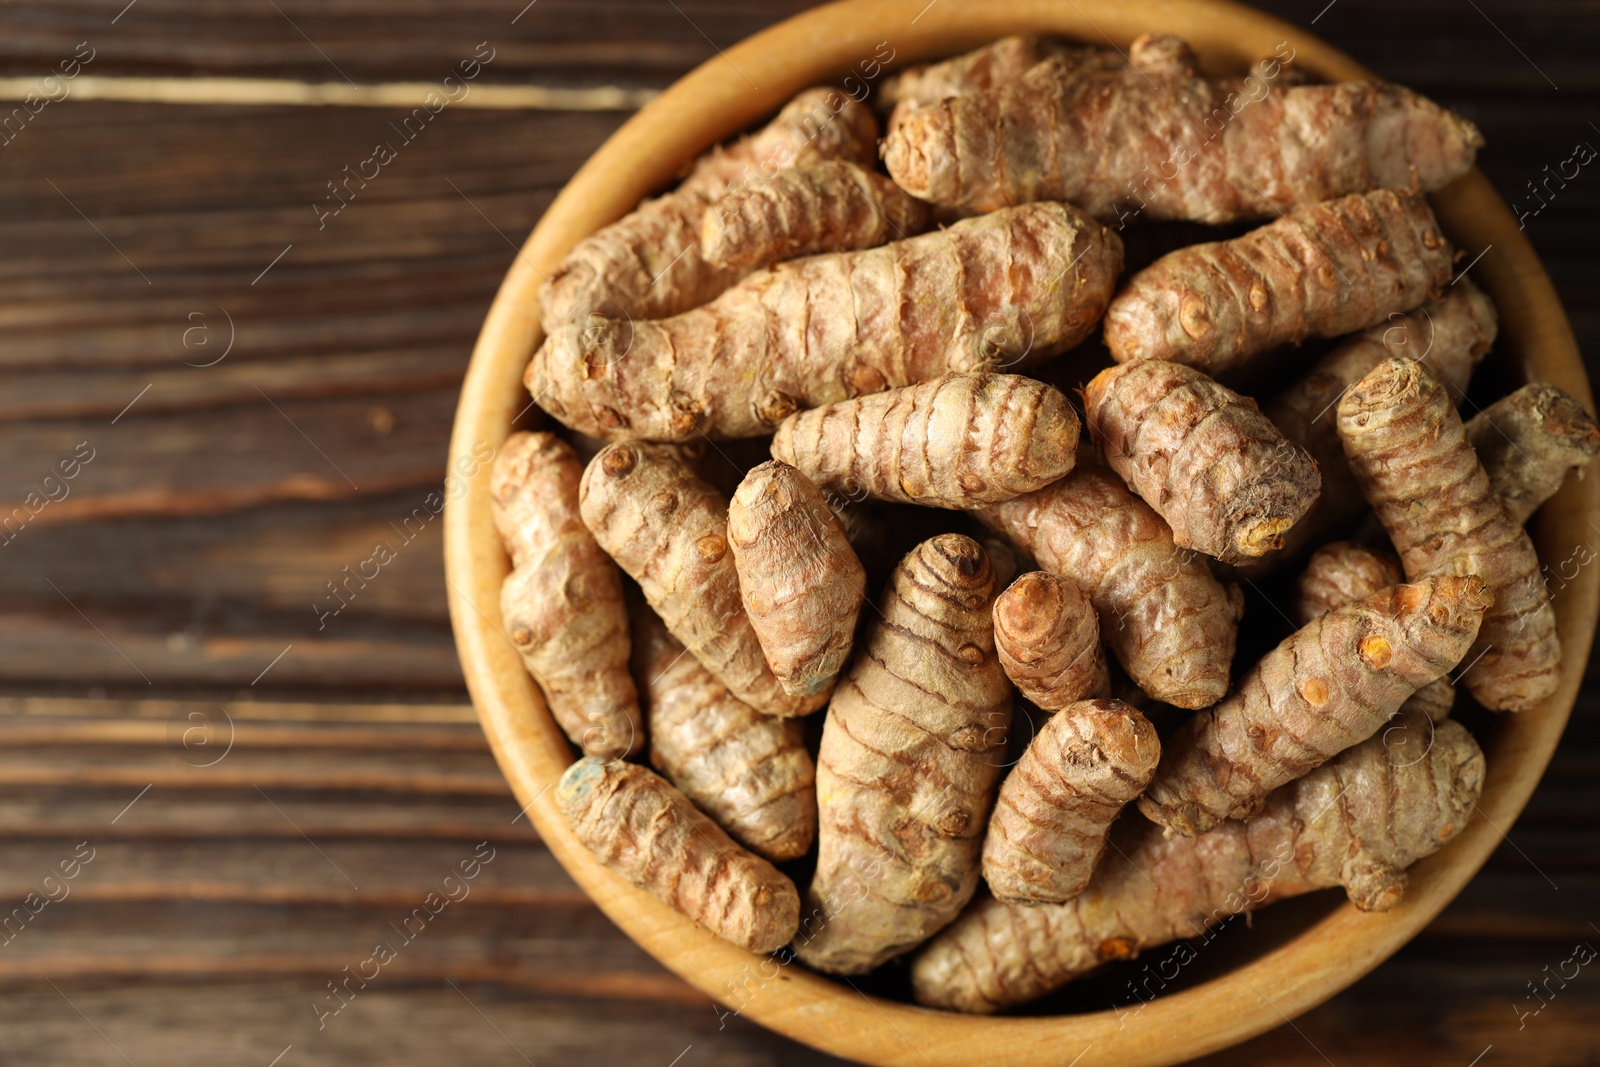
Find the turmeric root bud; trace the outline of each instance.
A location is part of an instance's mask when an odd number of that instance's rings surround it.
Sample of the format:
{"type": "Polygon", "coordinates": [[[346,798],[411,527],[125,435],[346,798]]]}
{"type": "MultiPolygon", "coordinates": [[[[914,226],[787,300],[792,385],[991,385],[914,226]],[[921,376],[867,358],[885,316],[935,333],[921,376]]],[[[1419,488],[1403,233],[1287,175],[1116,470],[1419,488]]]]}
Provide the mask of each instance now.
{"type": "Polygon", "coordinates": [[[1083,890],[1106,848],[1106,835],[1118,813],[1143,790],[1156,768],[1160,747],[1154,727],[1140,712],[1117,700],[1099,699],[1073,703],[1049,719],[1002,784],[983,849],[983,875],[996,899],[1017,904],[1052,904],[1068,900],[1083,890]]]}
{"type": "Polygon", "coordinates": [[[910,196],[885,177],[847,161],[830,161],[807,166],[786,169],[759,181],[734,187],[706,209],[701,231],[701,253],[708,263],[731,267],[755,268],[806,255],[863,249],[914,236],[926,230],[930,221],[930,206],[910,196]]]}
{"type": "Polygon", "coordinates": [[[1186,364],[1215,376],[1273,348],[1315,337],[1335,337],[1383,322],[1392,313],[1410,311],[1434,295],[1451,277],[1453,251],[1421,194],[1379,190],[1301,207],[1280,219],[1233,240],[1194,245],[1170,253],[1130,278],[1106,312],[1104,338],[1118,362],[1158,359],[1186,364]]]}
{"type": "Polygon", "coordinates": [[[848,656],[865,592],[866,574],[843,528],[817,487],[791,466],[770,460],[749,471],[729,504],[728,533],[739,581],[741,600],[771,669],[789,694],[809,697],[829,690],[848,656]]]}
{"type": "Polygon", "coordinates": [[[1034,999],[1111,961],[1128,958],[1172,940],[1199,937],[1226,917],[1275,900],[1341,884],[1356,907],[1377,912],[1393,906],[1403,895],[1407,866],[1443,847],[1466,826],[1484,785],[1485,758],[1469,732],[1456,722],[1432,726],[1421,716],[1405,715],[1386,729],[1270,795],[1262,811],[1243,823],[1227,822],[1197,837],[1164,838],[1160,828],[1135,819],[1122,821],[1113,832],[1118,847],[1107,854],[1084,892],[1063,904],[1027,907],[983,899],[933,940],[912,963],[914,998],[925,1006],[989,1014],[1034,999]]]}
{"type": "Polygon", "coordinates": [[[1084,395],[1089,431],[1104,450],[1108,464],[1170,524],[1178,547],[1191,547],[1229,563],[1261,556],[1282,544],[1283,534],[1302,518],[1318,495],[1321,484],[1317,466],[1305,450],[1289,442],[1252,402],[1188,366],[1154,360],[1108,367],[1087,384],[1084,395]]]}
{"type": "Polygon", "coordinates": [[[975,374],[942,377],[794,414],[780,424],[771,445],[773,456],[796,467],[825,490],[934,507],[971,509],[1008,500],[1052,483],[1073,469],[1080,421],[1064,395],[1052,386],[1020,375],[975,374]]]}
{"type": "Polygon", "coordinates": [[[1088,597],[1075,584],[1041,570],[1022,575],[997,598],[993,609],[996,651],[1007,675],[1022,695],[1045,711],[1054,712],[1089,698],[1109,696],[1110,677],[1094,609],[1088,597]]]}
{"type": "Polygon", "coordinates": [[[792,938],[798,926],[798,893],[792,881],[764,860],[744,850],[669,783],[646,768],[625,762],[605,762],[588,756],[573,764],[563,775],[556,790],[556,800],[580,841],[609,869],[722,938],[758,954],[776,951],[792,938]]]}
{"type": "Polygon", "coordinates": [[[1159,770],[1139,804],[1145,815],[1173,833],[1189,836],[1206,831],[1225,819],[1243,819],[1258,810],[1269,792],[1375,733],[1415,691],[1458,664],[1475,638],[1493,596],[1477,577],[1441,577],[1389,588],[1315,619],[1262,658],[1225,701],[1196,715],[1168,740],[1159,770]]]}
{"type": "Polygon", "coordinates": [[[1409,580],[1446,575],[1480,575],[1493,596],[1493,608],[1486,614],[1461,679],[1479,703],[1493,710],[1525,711],[1555,691],[1560,679],[1561,643],[1537,554],[1526,532],[1508,513],[1468,440],[1461,418],[1442,386],[1422,364],[1389,359],[1358,382],[1338,404],[1338,429],[1355,477],[1399,553],[1409,580]]]}
{"type": "Polygon", "coordinates": [[[551,713],[568,738],[589,754],[612,759],[637,752],[644,742],[636,691],[627,671],[629,637],[619,572],[583,523],[579,513],[579,484],[584,468],[571,446],[550,433],[517,433],[503,444],[490,475],[493,518],[514,565],[502,586],[500,604],[507,635],[542,690],[551,713]]]}

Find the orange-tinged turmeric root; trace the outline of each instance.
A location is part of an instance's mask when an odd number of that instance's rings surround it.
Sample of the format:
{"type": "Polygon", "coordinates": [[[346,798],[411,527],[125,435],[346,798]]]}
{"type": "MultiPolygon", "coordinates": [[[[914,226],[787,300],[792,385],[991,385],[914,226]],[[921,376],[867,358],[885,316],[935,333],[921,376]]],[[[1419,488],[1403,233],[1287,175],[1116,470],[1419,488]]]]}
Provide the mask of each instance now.
{"type": "Polygon", "coordinates": [[[1109,696],[1111,684],[1097,617],[1091,601],[1074,583],[1044,571],[1032,571],[1014,580],[996,600],[993,611],[996,650],[1003,668],[1020,693],[1046,712],[1054,712],[1088,698],[1109,696]]]}
{"type": "Polygon", "coordinates": [[[994,654],[989,612],[994,576],[981,547],[968,537],[947,533],[917,546],[896,569],[877,618],[869,621],[858,656],[836,691],[827,716],[818,760],[819,850],[815,877],[806,897],[806,921],[794,946],[799,958],[815,969],[842,974],[860,974],[911,948],[953,919],[974,893],[979,878],[981,842],[999,778],[1010,720],[1010,688],[994,654]]]}
{"type": "Polygon", "coordinates": [[[1215,376],[1271,349],[1315,337],[1335,337],[1384,322],[1392,313],[1409,311],[1432,297],[1451,277],[1453,252],[1423,196],[1384,189],[1301,207],[1278,220],[1235,239],[1190,246],[1166,255],[1130,278],[1106,311],[1104,342],[1119,362],[1159,359],[1187,364],[1215,376]]]}
{"type": "Polygon", "coordinates": [[[1075,702],[1049,718],[1002,785],[983,848],[983,876],[996,899],[1017,904],[1059,904],[1082,891],[1104,852],[1108,830],[1124,806],[1139,795],[1156,769],[1161,748],[1154,728],[1140,712],[1118,700],[1100,699],[1075,702]]]}
{"type": "Polygon", "coordinates": [[[901,111],[1000,87],[1015,81],[1040,63],[1053,58],[1060,58],[1074,68],[1113,70],[1123,68],[1125,60],[1114,48],[1071,44],[1050,38],[1031,35],[1015,35],[999,39],[969,52],[938,62],[910,67],[886,79],[879,88],[875,100],[881,110],[892,107],[901,111]]]}
{"type": "Polygon", "coordinates": [[[782,168],[830,159],[844,159],[869,166],[876,157],[877,126],[869,107],[833,89],[812,89],[798,95],[769,126],[701,158],[677,189],[642,204],[636,210],[580,242],[541,286],[539,296],[543,326],[547,336],[566,331],[581,333],[590,327],[590,318],[650,319],[678,314],[712,299],[752,269],[712,263],[700,255],[700,230],[706,208],[735,185],[769,176],[782,168]]]}
{"type": "Polygon", "coordinates": [[[644,742],[635,687],[627,670],[629,639],[619,571],[584,525],[579,513],[578,488],[584,467],[571,447],[550,433],[516,433],[502,445],[491,474],[492,515],[514,566],[501,588],[501,610],[508,636],[543,692],[552,715],[570,739],[590,755],[612,758],[635,753],[644,742]]]}
{"type": "Polygon", "coordinates": [[[1044,569],[1074,583],[1088,595],[1099,617],[1101,633],[1119,662],[1139,687],[1156,699],[1187,708],[1204,708],[1221,699],[1227,688],[1243,600],[1237,588],[1220,584],[1199,555],[1178,550],[1168,525],[1111,472],[1080,464],[1071,474],[1045,488],[979,512],[977,517],[1027,550],[1044,569]]]}
{"type": "Polygon", "coordinates": [[[891,121],[883,152],[889,173],[914,196],[965,211],[986,211],[1037,200],[1071,200],[1103,220],[1141,213],[1156,219],[1186,219],[1215,224],[1273,216],[1315,202],[1378,188],[1436,190],[1469,170],[1483,138],[1471,123],[1398,85],[1353,82],[1330,85],[1275,85],[1284,64],[1271,59],[1245,80],[1200,77],[1188,47],[1177,39],[1146,36],[1133,43],[1127,64],[1095,69],[1057,59],[1036,65],[1011,82],[905,112],[891,121]]]}
{"type": "Polygon", "coordinates": [[[1458,663],[1476,636],[1492,597],[1483,580],[1471,576],[1433,578],[1389,588],[1321,616],[1293,634],[1252,668],[1225,701],[1197,714],[1167,740],[1159,769],[1138,806],[1147,817],[1174,833],[1189,836],[1205,832],[1226,819],[1242,819],[1258,811],[1270,792],[1374,734],[1414,692],[1458,663]]]}
{"type": "Polygon", "coordinates": [[[797,696],[787,693],[768,665],[741,599],[735,563],[728,545],[727,502],[717,491],[693,474],[670,449],[631,441],[608,446],[591,459],[580,486],[580,512],[596,540],[640,586],[648,602],[679,641],[739,699],[767,714],[789,716],[812,712],[826,700],[825,695],[797,696]]]}
{"type": "Polygon", "coordinates": [[[866,574],[842,526],[815,485],[788,464],[768,460],[748,472],[729,505],[728,528],[744,608],[772,670],[790,695],[809,696],[829,691],[849,654],[859,612],[865,597],[866,574]]]}
{"type": "MultiPolygon", "coordinates": [[[[952,1010],[989,1014],[1033,999],[1112,961],[1129,958],[1172,940],[1211,937],[1228,916],[1324,887],[1344,886],[1354,905],[1368,911],[1384,911],[1403,897],[1407,866],[1443,847],[1465,827],[1484,786],[1484,754],[1465,728],[1451,721],[1432,728],[1421,716],[1409,716],[1271,795],[1262,811],[1245,822],[1227,822],[1197,837],[1164,838],[1160,828],[1136,819],[1125,820],[1112,832],[1118,848],[1107,855],[1084,892],[1064,904],[1029,907],[982,899],[937,938],[912,962],[912,987],[919,1004],[952,1010]]],[[[1174,950],[1180,966],[1195,957],[1195,945],[1174,950]]]]}
{"type": "Polygon", "coordinates": [[[1104,310],[1121,263],[1121,240],[1070,205],[1037,204],[963,221],[943,230],[876,248],[793,260],[749,277],[706,306],[660,321],[609,322],[548,337],[531,361],[523,381],[545,410],[578,432],[612,438],[629,436],[660,441],[761,436],[796,411],[953,373],[1041,361],[1084,340],[1104,310]]]}
{"type": "Polygon", "coordinates": [[[1600,451],[1600,427],[1579,401],[1551,384],[1536,382],[1524,386],[1476,414],[1466,425],[1467,436],[1513,522],[1523,523],[1560,488],[1570,470],[1582,471],[1600,451]]]}
{"type": "Polygon", "coordinates": [[[836,160],[782,170],[768,178],[734,187],[705,209],[701,232],[701,256],[710,264],[753,269],[793,258],[821,253],[866,249],[922,233],[931,224],[930,208],[881,175],[848,161],[836,160]]]}
{"type": "Polygon", "coordinates": [[[793,859],[807,852],[814,840],[816,823],[815,770],[800,721],[763,715],[736,698],[670,635],[655,613],[640,605],[631,614],[635,672],[648,717],[651,764],[740,844],[774,863],[793,859]]]}
{"type": "Polygon", "coordinates": [[[825,490],[933,507],[971,509],[1005,501],[1049,484],[1073,469],[1079,435],[1079,420],[1066,397],[1054,387],[1021,375],[971,374],[927,379],[912,386],[889,390],[796,413],[780,424],[771,445],[773,456],[796,467],[825,490]]]}
{"type": "Polygon", "coordinates": [[[1468,440],[1460,416],[1443,387],[1422,364],[1390,359],[1359,381],[1338,404],[1338,427],[1353,473],[1400,555],[1409,580],[1440,575],[1477,575],[1487,582],[1495,603],[1484,620],[1460,678],[1478,702],[1493,710],[1525,711],[1555,691],[1560,679],[1561,642],[1536,552],[1522,525],[1511,518],[1468,440]]]}
{"type": "Polygon", "coordinates": [[[637,764],[586,757],[573,764],[563,775],[556,790],[556,800],[580,841],[609,869],[722,938],[758,954],[776,951],[793,937],[798,924],[798,894],[792,881],[764,860],[743,849],[666,780],[637,764]]]}
{"type": "Polygon", "coordinates": [[[1281,546],[1284,533],[1301,520],[1322,486],[1315,461],[1301,448],[1287,440],[1250,400],[1182,364],[1154,360],[1110,366],[1090,381],[1083,392],[1090,435],[1103,447],[1108,465],[1169,523],[1178,547],[1196,549],[1227,562],[1242,562],[1281,546]]]}

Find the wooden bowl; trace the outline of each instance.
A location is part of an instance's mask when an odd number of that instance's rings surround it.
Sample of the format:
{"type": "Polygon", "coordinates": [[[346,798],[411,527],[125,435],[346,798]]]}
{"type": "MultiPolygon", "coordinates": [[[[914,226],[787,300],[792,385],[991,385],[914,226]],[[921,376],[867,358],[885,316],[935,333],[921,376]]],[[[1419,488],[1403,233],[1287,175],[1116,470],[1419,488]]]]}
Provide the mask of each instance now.
{"type": "MultiPolygon", "coordinates": [[[[1126,1027],[1113,1011],[1048,1017],[966,1017],[867,996],[847,984],[744,952],[696,926],[600,866],[575,839],[549,791],[574,756],[499,623],[498,593],[509,567],[491,521],[487,467],[472,458],[500,445],[529,399],[519,380],[539,336],[535,295],[539,282],[578,240],[625,213],[700,151],[771,113],[805,86],[864,76],[885,41],[897,64],[941,57],[1010,33],[1042,32],[1125,47],[1142,31],[1172,32],[1188,39],[1210,69],[1240,71],[1287,40],[1300,66],[1327,80],[1370,79],[1368,71],[1300,29],[1235,4],[1171,0],[851,0],[814,9],[758,34],[702,65],[633,117],[594,154],[550,207],[509,271],[486,319],[465,380],[450,449],[454,491],[445,513],[446,565],[458,651],[478,714],[503,771],[549,848],[596,903],[642,947],[695,987],[775,1031],[830,1053],[877,1065],[1062,1064],[1083,1051],[1080,1064],[1167,1065],[1232,1045],[1283,1023],[1357,981],[1419,932],[1472,878],[1516,819],[1550,759],[1580,687],[1600,604],[1600,568],[1584,568],[1554,600],[1566,656],[1559,690],[1536,711],[1497,717],[1481,738],[1489,763],[1480,812],[1456,841],[1414,868],[1404,904],[1382,915],[1361,914],[1348,904],[1306,914],[1304,931],[1202,985],[1150,1001],[1126,1027]]],[[[1468,259],[1489,248],[1470,270],[1499,306],[1501,330],[1496,356],[1511,379],[1550,381],[1592,405],[1589,385],[1569,325],[1545,271],[1488,181],[1476,170],[1432,198],[1444,227],[1468,259]]],[[[1600,500],[1600,479],[1568,482],[1536,519],[1534,534],[1542,557],[1553,569],[1585,542],[1600,500]]]]}

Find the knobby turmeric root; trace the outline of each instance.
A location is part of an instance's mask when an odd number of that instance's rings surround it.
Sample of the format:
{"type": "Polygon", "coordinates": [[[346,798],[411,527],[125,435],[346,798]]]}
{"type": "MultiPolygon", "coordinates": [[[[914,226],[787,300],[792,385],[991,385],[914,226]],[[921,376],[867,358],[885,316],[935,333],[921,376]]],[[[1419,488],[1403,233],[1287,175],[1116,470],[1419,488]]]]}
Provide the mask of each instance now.
{"type": "Polygon", "coordinates": [[[700,159],[677,189],[642,204],[636,210],[580,242],[541,285],[539,295],[543,326],[547,335],[588,330],[590,317],[630,319],[660,318],[680,313],[710,300],[752,269],[711,263],[700,254],[700,232],[705,209],[736,184],[769,176],[782,168],[838,158],[870,166],[876,155],[877,125],[870,108],[835,90],[820,88],[800,93],[768,126],[700,159]]]}
{"type": "Polygon", "coordinates": [[[1338,404],[1338,427],[1352,470],[1402,560],[1409,580],[1440,575],[1477,575],[1487,582],[1495,603],[1484,619],[1460,679],[1479,702],[1492,710],[1525,711],[1556,690],[1560,675],[1560,640],[1537,554],[1525,530],[1509,515],[1466,436],[1462,420],[1441,384],[1420,364],[1390,359],[1359,381],[1338,404]]]}
{"type": "Polygon", "coordinates": [[[1303,448],[1316,460],[1322,479],[1322,491],[1302,520],[1286,533],[1284,547],[1270,556],[1274,561],[1298,557],[1317,535],[1338,534],[1350,529],[1365,505],[1338,436],[1335,406],[1345,391],[1388,358],[1416,359],[1425,363],[1456,397],[1464,394],[1476,366],[1488,352],[1497,334],[1497,316],[1491,300],[1467,277],[1461,277],[1439,298],[1405,314],[1395,315],[1340,343],[1305,376],[1265,406],[1265,413],[1287,438],[1303,448]]]}
{"type": "Polygon", "coordinates": [[[749,471],[729,504],[727,526],[744,607],[770,667],[788,694],[807,697],[828,692],[848,656],[865,592],[866,576],[843,527],[816,486],[788,464],[770,460],[749,471]]]}
{"type": "MultiPolygon", "coordinates": [[[[1325,544],[1311,556],[1292,590],[1288,612],[1297,625],[1304,626],[1316,618],[1405,581],[1400,559],[1390,553],[1376,550],[1348,541],[1325,544]]],[[[1435,723],[1447,718],[1454,705],[1456,689],[1445,674],[1421,687],[1401,705],[1401,711],[1419,710],[1435,723]]]]}
{"type": "Polygon", "coordinates": [[[1524,386],[1480,412],[1465,424],[1468,438],[1512,521],[1522,524],[1560,488],[1570,470],[1583,470],[1600,450],[1600,427],[1579,401],[1551,384],[1536,382],[1524,386]]]}
{"type": "MultiPolygon", "coordinates": [[[[1034,999],[1109,962],[1132,957],[1175,939],[1211,938],[1225,918],[1268,903],[1330,886],[1344,886],[1353,904],[1366,911],[1383,911],[1403,897],[1407,867],[1455,838],[1468,821],[1483,788],[1484,756],[1467,729],[1451,721],[1432,728],[1423,717],[1406,715],[1388,729],[1272,794],[1261,812],[1244,822],[1227,822],[1200,836],[1164,838],[1160,828],[1136,819],[1124,820],[1113,832],[1118,845],[1102,863],[1085,891],[1065,904],[1027,907],[983,899],[940,935],[913,961],[912,980],[916,1001],[927,1006],[988,1014],[1034,999]]],[[[1196,957],[1196,946],[1182,945],[1173,950],[1180,965],[1196,957]]]]}
{"type": "Polygon", "coordinates": [[[706,306],[660,321],[611,322],[549,336],[530,362],[524,381],[541,406],[573,429],[596,436],[675,440],[761,436],[795,412],[948,374],[1040,361],[1077,344],[1092,331],[1107,302],[1122,260],[1119,238],[1067,204],[1038,204],[963,221],[943,230],[873,249],[804,258],[752,275],[706,306]]]}
{"type": "Polygon", "coordinates": [[[819,850],[816,874],[806,898],[807,921],[793,947],[812,968],[833,973],[860,974],[911,948],[953,919],[975,891],[980,871],[980,847],[1001,769],[1011,715],[1009,686],[995,656],[989,612],[994,576],[981,547],[968,537],[947,533],[917,546],[895,570],[878,617],[868,623],[860,652],[835,693],[826,719],[818,762],[819,850]]]}
{"type": "Polygon", "coordinates": [[[850,162],[836,160],[782,170],[767,178],[733,187],[705,210],[701,232],[701,255],[709,264],[754,269],[797,257],[821,253],[865,249],[922,233],[930,224],[930,208],[881,175],[850,162]]]}
{"type": "Polygon", "coordinates": [[[1252,401],[1182,364],[1153,360],[1107,367],[1084,387],[1086,418],[1092,437],[1102,446],[1108,465],[1169,523],[1177,546],[1196,549],[1229,563],[1259,557],[1282,544],[1283,534],[1301,519],[1318,495],[1321,485],[1316,462],[1303,449],[1287,440],[1252,401]]]}
{"type": "Polygon", "coordinates": [[[892,120],[884,148],[886,168],[898,183],[918,198],[967,211],[986,211],[1038,200],[1071,200],[1103,220],[1143,212],[1151,218],[1219,223],[1269,217],[1312,203],[1377,188],[1436,190],[1469,170],[1483,138],[1471,123],[1402,87],[1374,83],[1274,86],[1284,64],[1270,60],[1245,80],[1200,77],[1188,46],[1175,38],[1146,36],[1132,44],[1128,65],[1096,69],[1056,59],[1040,64],[1010,82],[913,110],[892,120]]]}
{"type": "Polygon", "coordinates": [[[1106,834],[1123,807],[1139,795],[1156,769],[1161,749],[1155,729],[1139,711],[1117,700],[1099,699],[1073,703],[1049,718],[1002,785],[983,848],[983,875],[994,897],[1015,904],[1058,904],[1082,892],[1106,848],[1106,834]]]}
{"type": "Polygon", "coordinates": [[[1227,819],[1242,819],[1257,811],[1270,791],[1304,774],[1376,732],[1416,690],[1450,670],[1466,654],[1493,599],[1483,580],[1472,576],[1431,578],[1391,587],[1319,617],[1286,639],[1247,673],[1227,699],[1195,716],[1167,740],[1161,765],[1139,805],[1147,817],[1176,834],[1194,836],[1227,819]]]}
{"type": "Polygon", "coordinates": [[[886,79],[874,97],[880,109],[924,106],[1009,84],[1045,60],[1058,57],[1074,68],[1116,70],[1124,66],[1123,56],[1112,48],[1071,44],[1050,38],[1030,35],[1020,35],[1002,38],[971,51],[940,62],[910,67],[886,79]]]}
{"type": "Polygon", "coordinates": [[[978,512],[978,517],[1032,554],[1042,568],[1075,584],[1088,595],[1099,617],[1100,630],[1118,661],[1138,686],[1154,698],[1188,709],[1214,705],[1226,693],[1243,600],[1236,586],[1225,587],[1214,578],[1202,557],[1176,548],[1170,528],[1149,506],[1132,494],[1112,472],[1081,464],[1071,474],[1043,489],[978,512]]]}
{"type": "Polygon", "coordinates": [[[550,433],[516,433],[502,445],[491,474],[492,515],[514,566],[501,591],[501,611],[508,636],[543,692],[552,715],[568,737],[590,755],[613,759],[639,751],[644,742],[636,691],[627,669],[629,638],[619,572],[580,519],[578,497],[583,467],[572,447],[550,433]]]}
{"type": "Polygon", "coordinates": [[[633,442],[608,445],[591,460],[580,485],[580,514],[597,541],[640,586],[648,602],[676,638],[739,699],[767,714],[782,716],[806,714],[825,702],[825,695],[797,696],[787,693],[769,667],[740,598],[739,581],[727,538],[727,502],[717,491],[693,474],[669,449],[633,442]]]}
{"type": "Polygon", "coordinates": [[[996,650],[1005,672],[1022,695],[1047,712],[1055,712],[1088,698],[1109,696],[1111,683],[1095,609],[1087,596],[1075,584],[1045,571],[1032,571],[1015,580],[996,600],[993,611],[996,650]]]}
{"type": "Polygon", "coordinates": [[[563,775],[556,790],[556,800],[580,841],[605,865],[625,879],[726,940],[759,954],[775,951],[792,939],[798,924],[798,894],[792,881],[764,860],[743,849],[668,782],[642,766],[587,757],[573,764],[563,775]]]}
{"type": "Polygon", "coordinates": [[[631,612],[634,668],[648,716],[651,764],[740,844],[776,863],[804,855],[814,840],[816,820],[815,771],[800,721],[763,715],[736,698],[670,635],[655,613],[641,605],[631,612]]]}
{"type": "Polygon", "coordinates": [[[975,374],[946,376],[796,413],[779,424],[771,446],[773,456],[796,467],[825,490],[933,507],[972,509],[1007,500],[1052,483],[1074,467],[1080,421],[1065,396],[1051,385],[1020,375],[975,374]]]}
{"type": "Polygon", "coordinates": [[[1109,305],[1105,319],[1105,342],[1118,362],[1160,359],[1187,364],[1215,376],[1277,346],[1298,343],[1310,337],[1335,337],[1384,322],[1391,313],[1409,311],[1432,297],[1451,277],[1453,252],[1423,196],[1384,189],[1301,207],[1282,218],[1235,239],[1190,246],[1168,254],[1132,277],[1109,305]]]}

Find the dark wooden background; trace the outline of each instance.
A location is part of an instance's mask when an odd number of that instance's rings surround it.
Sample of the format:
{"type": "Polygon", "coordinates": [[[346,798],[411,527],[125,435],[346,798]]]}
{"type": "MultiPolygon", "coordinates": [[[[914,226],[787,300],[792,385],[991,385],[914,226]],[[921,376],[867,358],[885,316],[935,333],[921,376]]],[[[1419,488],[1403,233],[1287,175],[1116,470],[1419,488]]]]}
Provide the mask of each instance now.
{"type": "MultiPolygon", "coordinates": [[[[35,889],[57,896],[0,948],[0,1063],[25,1064],[715,1064],[821,1063],[826,1059],[737,1018],[722,1027],[711,1003],[650,960],[585,901],[518,814],[471,716],[447,621],[437,521],[403,544],[393,528],[440,485],[449,423],[474,334],[513,251],[562,183],[626,114],[600,110],[446,110],[322,230],[311,205],[391,132],[400,108],[200,106],[89,101],[87,81],[0,146],[0,502],[21,502],[85,440],[95,457],[0,553],[0,901],[9,911],[35,889]],[[449,906],[320,1032],[312,1005],[483,841],[495,852],[466,901],[449,906]],[[399,554],[319,631],[313,604],[383,539],[399,554]],[[44,880],[76,851],[94,856],[69,882],[44,880]]],[[[261,77],[350,82],[437,81],[484,40],[496,51],[479,84],[658,89],[724,46],[806,5],[794,0],[467,0],[240,0],[37,0],[0,7],[0,76],[42,76],[86,41],[96,52],[83,77],[261,77]]],[[[1266,1064],[1574,1064],[1600,1062],[1600,972],[1587,967],[1534,1016],[1528,991],[1585,941],[1600,945],[1600,679],[1582,697],[1555,763],[1504,847],[1438,922],[1375,974],[1304,1018],[1207,1062],[1266,1064]]],[[[1294,0],[1268,5],[1382,72],[1470,115],[1489,137],[1480,163],[1509,197],[1585,141],[1600,145],[1599,7],[1551,0],[1294,0]]],[[[1529,225],[1587,350],[1600,353],[1600,171],[1585,168],[1529,225]]]]}

